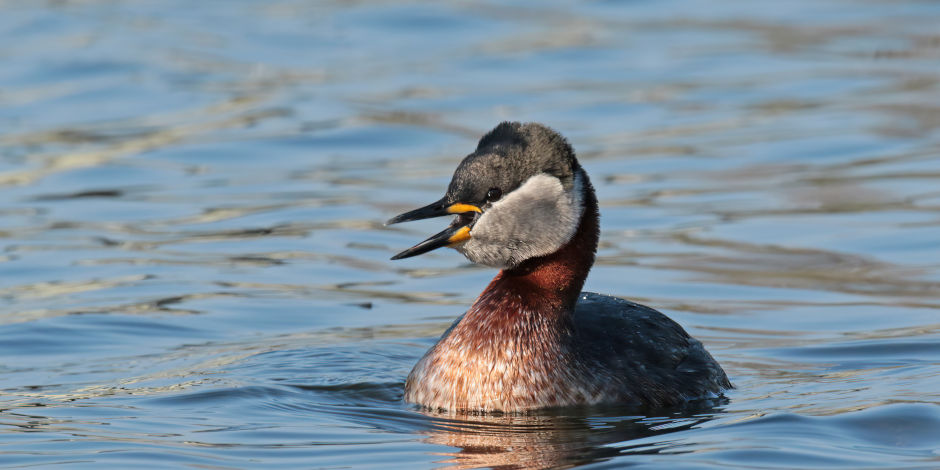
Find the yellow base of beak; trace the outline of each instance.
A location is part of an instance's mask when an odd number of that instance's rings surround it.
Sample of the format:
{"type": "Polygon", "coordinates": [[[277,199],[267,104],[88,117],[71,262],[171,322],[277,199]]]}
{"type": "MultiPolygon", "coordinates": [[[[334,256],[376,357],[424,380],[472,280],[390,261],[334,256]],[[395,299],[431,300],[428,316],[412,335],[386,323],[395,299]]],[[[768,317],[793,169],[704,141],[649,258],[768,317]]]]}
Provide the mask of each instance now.
{"type": "Polygon", "coordinates": [[[455,233],[448,238],[448,246],[451,246],[467,240],[471,238],[470,233],[470,227],[465,226],[462,227],[455,233]]]}

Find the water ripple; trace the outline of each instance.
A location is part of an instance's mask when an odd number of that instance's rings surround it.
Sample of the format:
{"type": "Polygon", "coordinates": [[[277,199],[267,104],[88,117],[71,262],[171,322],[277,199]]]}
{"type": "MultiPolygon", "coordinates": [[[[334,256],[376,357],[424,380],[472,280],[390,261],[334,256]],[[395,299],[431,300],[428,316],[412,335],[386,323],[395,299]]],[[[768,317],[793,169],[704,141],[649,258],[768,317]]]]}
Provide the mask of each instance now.
{"type": "Polygon", "coordinates": [[[131,467],[504,468],[937,468],[938,460],[940,236],[940,130],[938,8],[929,2],[797,1],[766,7],[738,0],[677,5],[671,2],[487,3],[254,1],[215,3],[82,0],[78,2],[0,2],[0,187],[0,461],[7,466],[131,467]],[[385,228],[387,217],[440,198],[458,160],[472,150],[480,134],[504,119],[544,121],[566,134],[597,188],[603,216],[598,261],[585,288],[647,303],[666,312],[707,345],[738,386],[721,399],[662,410],[604,407],[546,410],[525,415],[432,414],[401,402],[403,382],[413,364],[494,275],[445,249],[393,264],[388,257],[441,228],[438,220],[385,228]]]}

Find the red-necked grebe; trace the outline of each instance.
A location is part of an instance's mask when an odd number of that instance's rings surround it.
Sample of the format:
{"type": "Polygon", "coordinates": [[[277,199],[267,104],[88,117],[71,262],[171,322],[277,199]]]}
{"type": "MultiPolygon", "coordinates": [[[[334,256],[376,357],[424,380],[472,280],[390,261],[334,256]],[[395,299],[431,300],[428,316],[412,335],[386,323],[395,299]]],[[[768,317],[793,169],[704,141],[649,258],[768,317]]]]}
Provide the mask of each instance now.
{"type": "Polygon", "coordinates": [[[513,412],[553,406],[611,403],[631,403],[650,406],[669,406],[694,398],[713,396],[731,386],[725,372],[700,343],[669,318],[654,309],[614,297],[580,291],[594,260],[599,234],[598,204],[592,185],[566,140],[554,130],[536,123],[503,122],[483,137],[475,150],[459,164],[443,198],[427,206],[393,217],[388,224],[448,215],[457,215],[447,229],[392,258],[398,259],[419,255],[443,246],[453,247],[473,262],[502,269],[467,311],[418,362],[406,380],[404,400],[434,409],[513,412]]]}

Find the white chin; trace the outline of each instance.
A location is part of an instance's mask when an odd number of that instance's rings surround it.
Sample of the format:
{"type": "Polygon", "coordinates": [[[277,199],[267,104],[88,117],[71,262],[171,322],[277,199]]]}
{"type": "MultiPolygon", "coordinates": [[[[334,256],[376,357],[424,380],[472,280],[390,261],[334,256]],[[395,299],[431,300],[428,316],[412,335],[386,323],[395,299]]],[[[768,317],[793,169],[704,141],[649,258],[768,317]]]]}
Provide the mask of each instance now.
{"type": "Polygon", "coordinates": [[[478,243],[472,244],[468,241],[454,248],[472,262],[494,268],[501,269],[511,268],[519,263],[510,263],[510,255],[503,250],[500,250],[496,247],[483,247],[478,243]]]}

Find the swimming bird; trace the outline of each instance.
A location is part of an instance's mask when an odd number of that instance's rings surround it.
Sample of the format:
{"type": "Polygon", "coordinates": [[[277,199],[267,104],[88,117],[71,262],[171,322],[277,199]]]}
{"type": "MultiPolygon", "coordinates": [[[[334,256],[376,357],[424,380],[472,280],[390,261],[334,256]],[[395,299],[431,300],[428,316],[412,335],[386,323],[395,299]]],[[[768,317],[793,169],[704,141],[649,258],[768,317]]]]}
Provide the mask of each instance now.
{"type": "Polygon", "coordinates": [[[444,197],[434,203],[391,218],[387,224],[451,215],[456,216],[446,229],[391,258],[395,260],[419,255],[444,246],[454,248],[472,262],[501,269],[466,312],[417,363],[406,379],[404,400],[435,410],[486,412],[516,412],[558,406],[623,403],[657,407],[675,405],[694,398],[715,396],[732,386],[725,373],[699,341],[689,336],[679,324],[652,308],[623,299],[581,291],[595,258],[599,234],[599,209],[593,186],[566,139],[550,128],[537,123],[503,122],[481,138],[475,151],[464,158],[455,171],[444,197]]]}

